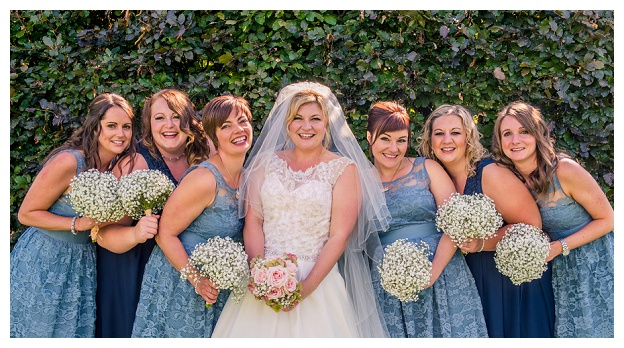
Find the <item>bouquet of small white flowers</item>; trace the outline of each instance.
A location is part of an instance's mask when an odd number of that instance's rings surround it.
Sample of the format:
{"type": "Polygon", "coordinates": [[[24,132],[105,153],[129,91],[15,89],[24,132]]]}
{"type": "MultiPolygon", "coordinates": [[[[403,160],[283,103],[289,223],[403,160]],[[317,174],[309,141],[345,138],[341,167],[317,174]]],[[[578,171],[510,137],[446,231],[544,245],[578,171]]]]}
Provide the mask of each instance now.
{"type": "Polygon", "coordinates": [[[447,234],[456,245],[460,245],[466,241],[472,239],[487,239],[495,236],[498,229],[502,226],[503,222],[502,217],[496,208],[492,199],[483,194],[465,195],[454,192],[438,209],[436,215],[436,227],[438,231],[442,231],[447,234]]]}
{"type": "Polygon", "coordinates": [[[157,170],[143,169],[145,170],[137,170],[129,174],[122,176],[119,182],[119,195],[121,199],[121,203],[127,215],[131,217],[135,220],[139,220],[143,216],[151,216],[152,212],[162,210],[168,198],[175,187],[174,183],[163,173],[157,170]]]}
{"type": "Polygon", "coordinates": [[[546,259],[550,250],[550,241],[547,235],[540,229],[534,226],[522,223],[518,223],[509,227],[501,240],[497,244],[494,258],[497,269],[504,275],[509,277],[515,285],[541,278],[543,272],[547,270],[547,264],[546,259]]]}
{"type": "MultiPolygon", "coordinates": [[[[247,263],[247,255],[244,250],[242,243],[234,241],[229,237],[224,237],[216,236],[207,240],[207,242],[197,244],[189,257],[189,262],[187,266],[181,269],[181,279],[186,280],[189,275],[193,275],[198,270],[200,275],[208,278],[219,290],[228,289],[232,291],[230,296],[238,303],[243,297],[246,290],[249,273],[249,267],[247,263]]],[[[212,307],[207,302],[206,307],[212,307]]]]}
{"type": "Polygon", "coordinates": [[[429,259],[430,252],[429,247],[425,242],[421,241],[419,245],[406,239],[399,239],[386,247],[384,251],[384,256],[381,264],[377,267],[381,276],[381,286],[389,293],[395,296],[402,302],[418,301],[418,294],[429,284],[431,275],[432,263],[429,259]]]}
{"type": "MultiPolygon", "coordinates": [[[[93,219],[98,223],[113,222],[122,219],[125,214],[117,192],[118,184],[117,178],[110,172],[103,173],[96,169],[90,169],[73,177],[70,183],[69,201],[73,208],[79,215],[93,219]]],[[[90,235],[94,243],[97,239],[99,226],[96,226],[91,229],[90,235]]]]}
{"type": "Polygon", "coordinates": [[[248,288],[256,298],[263,301],[276,312],[286,308],[290,308],[301,301],[301,284],[296,278],[296,273],[298,268],[297,257],[293,254],[286,253],[282,256],[270,256],[265,259],[257,255],[251,262],[251,268],[248,288]]]}

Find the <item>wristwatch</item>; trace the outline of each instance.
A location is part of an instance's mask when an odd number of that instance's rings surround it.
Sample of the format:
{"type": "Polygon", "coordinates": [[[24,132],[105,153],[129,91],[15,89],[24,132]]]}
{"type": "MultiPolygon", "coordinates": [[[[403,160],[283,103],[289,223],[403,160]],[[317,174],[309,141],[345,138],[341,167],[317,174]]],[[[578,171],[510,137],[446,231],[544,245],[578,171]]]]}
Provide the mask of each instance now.
{"type": "Polygon", "coordinates": [[[567,244],[564,239],[561,239],[559,240],[562,246],[562,254],[563,256],[567,256],[568,255],[570,251],[567,244]]]}

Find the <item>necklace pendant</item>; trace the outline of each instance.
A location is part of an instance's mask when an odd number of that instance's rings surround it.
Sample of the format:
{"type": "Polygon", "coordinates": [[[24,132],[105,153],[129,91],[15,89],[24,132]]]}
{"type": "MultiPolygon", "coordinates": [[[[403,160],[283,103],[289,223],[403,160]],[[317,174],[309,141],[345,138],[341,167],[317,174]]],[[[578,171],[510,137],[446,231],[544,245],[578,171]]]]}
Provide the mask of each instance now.
{"type": "Polygon", "coordinates": [[[389,189],[387,187],[383,187],[382,192],[387,192],[389,189]]]}
{"type": "Polygon", "coordinates": [[[235,197],[238,201],[239,197],[239,190],[236,190],[235,195],[235,197]]]}

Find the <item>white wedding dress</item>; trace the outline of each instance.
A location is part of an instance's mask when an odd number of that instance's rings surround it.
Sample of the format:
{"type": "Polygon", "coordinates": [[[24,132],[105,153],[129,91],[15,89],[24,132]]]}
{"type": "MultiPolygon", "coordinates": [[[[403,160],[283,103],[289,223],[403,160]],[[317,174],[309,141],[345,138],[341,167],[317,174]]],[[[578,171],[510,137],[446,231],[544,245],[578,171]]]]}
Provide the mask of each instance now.
{"type": "MultiPolygon", "coordinates": [[[[297,255],[299,266],[297,277],[300,281],[306,278],[313,266],[318,255],[328,239],[331,215],[333,186],[346,167],[353,162],[345,157],[323,162],[304,171],[293,172],[284,161],[274,154],[265,159],[265,180],[260,190],[260,196],[264,221],[265,255],[280,255],[287,252],[297,255]]],[[[319,285],[316,290],[289,312],[276,312],[262,301],[257,299],[248,291],[241,303],[236,303],[230,298],[227,302],[214,329],[212,337],[357,337],[356,317],[353,307],[348,297],[344,281],[335,264],[332,269],[319,285]]]]}

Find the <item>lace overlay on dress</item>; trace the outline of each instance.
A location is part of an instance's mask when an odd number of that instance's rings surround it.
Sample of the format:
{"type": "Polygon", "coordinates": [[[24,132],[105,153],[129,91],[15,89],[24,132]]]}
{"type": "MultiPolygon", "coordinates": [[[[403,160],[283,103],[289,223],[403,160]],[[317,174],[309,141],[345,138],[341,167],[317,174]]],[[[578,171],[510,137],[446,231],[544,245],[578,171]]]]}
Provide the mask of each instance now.
{"type": "Polygon", "coordinates": [[[265,253],[269,255],[279,255],[286,252],[295,254],[300,258],[314,262],[328,239],[332,205],[327,203],[332,201],[332,190],[336,182],[347,166],[353,163],[349,158],[343,157],[326,162],[322,162],[303,171],[293,171],[284,160],[273,154],[267,160],[265,170],[265,180],[260,191],[260,196],[264,213],[265,253]]]}

